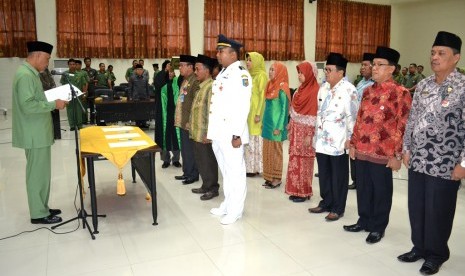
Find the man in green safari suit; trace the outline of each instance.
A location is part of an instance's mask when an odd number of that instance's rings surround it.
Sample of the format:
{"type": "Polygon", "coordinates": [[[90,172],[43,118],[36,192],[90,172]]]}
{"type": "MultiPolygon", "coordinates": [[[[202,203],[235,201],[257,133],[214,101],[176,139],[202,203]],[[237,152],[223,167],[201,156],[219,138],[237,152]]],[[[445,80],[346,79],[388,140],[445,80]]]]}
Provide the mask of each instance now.
{"type": "Polygon", "coordinates": [[[47,43],[38,41],[32,41],[27,43],[28,56],[21,66],[17,69],[13,83],[13,87],[12,98],[13,102],[12,129],[12,146],[25,149],[25,153],[27,161],[26,170],[26,184],[31,223],[36,224],[48,224],[57,223],[62,221],[61,217],[57,216],[62,211],[58,209],[50,209],[48,203],[50,190],[51,172],[51,146],[54,142],[53,137],[51,111],[55,109],[64,109],[66,102],[59,100],[48,102],[45,95],[39,76],[39,72],[44,71],[48,65],[53,46],[47,43]]]}

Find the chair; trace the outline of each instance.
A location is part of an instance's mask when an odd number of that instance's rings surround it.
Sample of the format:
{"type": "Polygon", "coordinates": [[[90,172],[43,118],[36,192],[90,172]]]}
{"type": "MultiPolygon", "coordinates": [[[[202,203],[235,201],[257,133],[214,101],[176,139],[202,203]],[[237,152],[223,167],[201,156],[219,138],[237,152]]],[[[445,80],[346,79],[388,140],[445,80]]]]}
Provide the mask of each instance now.
{"type": "Polygon", "coordinates": [[[115,96],[123,97],[127,97],[127,95],[128,87],[122,86],[116,86],[114,87],[113,88],[113,89],[115,96]]]}
{"type": "Polygon", "coordinates": [[[114,91],[112,89],[106,88],[104,89],[96,89],[95,92],[95,96],[98,97],[102,97],[104,101],[106,99],[111,101],[112,100],[114,99],[114,91]]]}

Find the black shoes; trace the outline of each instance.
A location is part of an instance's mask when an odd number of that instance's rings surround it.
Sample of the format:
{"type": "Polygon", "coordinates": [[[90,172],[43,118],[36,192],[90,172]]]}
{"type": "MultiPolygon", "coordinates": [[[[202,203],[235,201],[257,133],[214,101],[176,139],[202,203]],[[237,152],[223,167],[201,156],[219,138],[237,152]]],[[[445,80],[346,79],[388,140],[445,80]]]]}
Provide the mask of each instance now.
{"type": "Polygon", "coordinates": [[[50,215],[51,216],[56,216],[62,213],[63,212],[59,209],[49,209],[50,215]]]}
{"type": "Polygon", "coordinates": [[[182,168],[182,164],[178,161],[176,161],[172,163],[174,167],[180,168],[181,166],[182,168]]]}
{"type": "Polygon", "coordinates": [[[352,232],[359,232],[365,229],[361,226],[357,224],[352,224],[354,225],[344,225],[343,228],[345,231],[352,232]]]}
{"type": "Polygon", "coordinates": [[[184,185],[191,184],[199,180],[198,176],[197,178],[184,178],[186,179],[182,181],[183,186],[184,185]]]}
{"type": "Polygon", "coordinates": [[[257,175],[259,173],[246,173],[246,176],[249,177],[253,177],[257,175]]]}
{"type": "Polygon", "coordinates": [[[405,262],[410,263],[418,261],[418,260],[423,258],[423,256],[419,255],[420,254],[413,252],[415,251],[411,251],[406,253],[405,253],[397,257],[398,260],[402,262],[405,262]]]}
{"type": "Polygon", "coordinates": [[[175,179],[178,180],[184,180],[188,178],[187,176],[182,175],[180,176],[175,176],[175,179]]]}
{"type": "Polygon", "coordinates": [[[324,208],[319,206],[311,208],[310,208],[307,210],[311,213],[322,213],[328,211],[324,208]]]}
{"type": "Polygon", "coordinates": [[[207,192],[200,197],[201,200],[206,201],[204,200],[209,200],[215,197],[219,196],[219,195],[218,191],[209,191],[207,192]]]}
{"type": "Polygon", "coordinates": [[[305,197],[291,196],[288,198],[291,200],[295,203],[300,203],[304,202],[308,199],[310,199],[310,196],[305,197]]]}
{"type": "Polygon", "coordinates": [[[366,242],[370,244],[373,244],[379,242],[384,236],[384,232],[370,232],[367,238],[366,237],[366,242]]]}
{"type": "Polygon", "coordinates": [[[352,190],[356,189],[356,183],[354,182],[348,186],[348,189],[352,190]]]}
{"type": "Polygon", "coordinates": [[[62,218],[57,216],[51,215],[48,216],[43,218],[33,219],[31,219],[31,223],[34,224],[53,224],[58,223],[62,221],[62,218]]]}
{"type": "Polygon", "coordinates": [[[332,212],[331,212],[325,217],[326,221],[336,221],[340,218],[343,217],[344,214],[339,214],[332,212]]]}
{"type": "Polygon", "coordinates": [[[429,261],[425,261],[421,268],[420,268],[419,272],[424,275],[431,275],[436,274],[441,266],[442,265],[435,264],[429,261]]]}
{"type": "Polygon", "coordinates": [[[164,168],[168,168],[170,165],[170,163],[168,162],[163,162],[162,166],[163,170],[164,168]]]}
{"type": "Polygon", "coordinates": [[[203,194],[208,192],[208,190],[206,190],[200,187],[201,188],[194,188],[190,191],[192,191],[192,193],[199,194],[203,194]]]}

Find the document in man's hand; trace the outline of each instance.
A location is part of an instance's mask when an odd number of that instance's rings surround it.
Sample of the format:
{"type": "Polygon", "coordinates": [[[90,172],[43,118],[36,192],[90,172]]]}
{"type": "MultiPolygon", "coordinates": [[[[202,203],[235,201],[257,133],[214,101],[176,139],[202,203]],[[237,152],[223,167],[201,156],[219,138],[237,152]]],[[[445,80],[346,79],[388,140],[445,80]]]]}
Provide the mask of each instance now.
{"type": "MultiPolygon", "coordinates": [[[[53,101],[60,99],[66,101],[71,101],[72,97],[70,86],[67,84],[45,91],[45,94],[48,102],[53,101]]],[[[75,92],[78,97],[83,94],[76,86],[72,85],[75,92]]]]}

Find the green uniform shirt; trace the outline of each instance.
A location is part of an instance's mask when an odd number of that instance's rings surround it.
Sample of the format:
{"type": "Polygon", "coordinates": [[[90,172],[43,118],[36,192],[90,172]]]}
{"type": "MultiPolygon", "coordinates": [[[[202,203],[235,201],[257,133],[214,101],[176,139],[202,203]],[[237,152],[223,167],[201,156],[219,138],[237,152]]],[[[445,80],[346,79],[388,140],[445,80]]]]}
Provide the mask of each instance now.
{"type": "Polygon", "coordinates": [[[78,88],[82,91],[86,84],[87,84],[91,81],[90,80],[89,76],[86,71],[82,70],[78,70],[80,71],[76,71],[75,73],[77,77],[77,81],[79,85],[78,88]]]}
{"type": "Polygon", "coordinates": [[[13,147],[28,149],[47,147],[53,145],[53,141],[52,119],[50,111],[54,110],[56,106],[54,101],[48,102],[43,90],[38,71],[25,61],[17,70],[14,78],[13,85],[12,106],[13,110],[12,117],[12,143],[13,147]]]}
{"type": "Polygon", "coordinates": [[[422,79],[421,75],[417,73],[413,74],[407,74],[404,79],[403,83],[404,87],[409,88],[411,88],[419,83],[422,79]]]}
{"type": "Polygon", "coordinates": [[[80,89],[82,89],[82,81],[83,79],[80,73],[79,72],[75,72],[71,73],[67,69],[63,74],[60,80],[61,85],[68,84],[68,79],[67,81],[66,76],[67,74],[70,83],[80,89]]]}
{"type": "Polygon", "coordinates": [[[131,67],[127,69],[125,76],[126,80],[130,80],[128,79],[133,75],[134,71],[134,67],[131,67]]]}
{"type": "Polygon", "coordinates": [[[107,76],[106,72],[97,71],[97,73],[96,78],[97,82],[96,86],[100,86],[109,87],[108,82],[108,74],[107,76]]]}
{"type": "Polygon", "coordinates": [[[193,100],[190,116],[189,122],[190,126],[189,133],[190,138],[197,142],[203,143],[203,139],[206,139],[208,127],[209,109],[211,99],[213,79],[210,78],[199,84],[200,89],[196,94],[193,100]]]}
{"type": "Polygon", "coordinates": [[[113,87],[116,80],[116,78],[113,72],[107,71],[106,72],[107,78],[109,79],[112,85],[113,87]]]}
{"type": "Polygon", "coordinates": [[[393,74],[393,78],[395,82],[396,81],[399,85],[402,85],[404,80],[404,79],[403,75],[399,72],[398,74],[393,74]]]}

